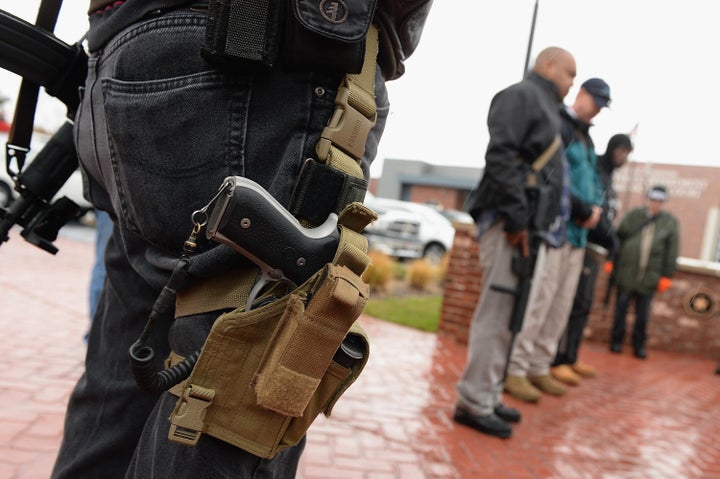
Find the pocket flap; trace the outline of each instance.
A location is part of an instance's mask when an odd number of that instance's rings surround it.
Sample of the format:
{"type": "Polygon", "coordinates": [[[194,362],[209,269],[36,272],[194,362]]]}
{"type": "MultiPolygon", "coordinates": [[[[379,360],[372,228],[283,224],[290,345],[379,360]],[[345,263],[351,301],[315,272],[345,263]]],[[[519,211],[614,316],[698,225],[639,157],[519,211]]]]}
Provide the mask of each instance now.
{"type": "Polygon", "coordinates": [[[305,28],[315,33],[325,37],[344,42],[356,42],[364,38],[371,24],[375,8],[376,0],[320,0],[293,0],[294,14],[298,22],[305,28]]]}

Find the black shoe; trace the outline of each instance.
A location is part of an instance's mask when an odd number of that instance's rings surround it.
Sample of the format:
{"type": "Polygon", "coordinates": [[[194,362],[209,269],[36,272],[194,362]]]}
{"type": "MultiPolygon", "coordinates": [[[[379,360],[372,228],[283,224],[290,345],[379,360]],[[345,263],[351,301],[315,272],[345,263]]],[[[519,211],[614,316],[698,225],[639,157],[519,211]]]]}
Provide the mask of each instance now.
{"type": "Polygon", "coordinates": [[[494,413],[501,419],[507,422],[514,423],[519,423],[521,420],[521,414],[519,410],[507,406],[501,403],[494,407],[494,413]]]}
{"type": "Polygon", "coordinates": [[[477,430],[483,433],[505,439],[510,438],[512,434],[512,428],[508,423],[493,413],[486,415],[475,415],[461,408],[456,407],[453,419],[457,423],[462,424],[477,430]]]}
{"type": "Polygon", "coordinates": [[[641,359],[645,359],[647,358],[647,354],[645,348],[641,347],[640,348],[636,348],[634,351],[634,356],[637,358],[641,359]]]}
{"type": "Polygon", "coordinates": [[[610,348],[609,348],[611,352],[616,353],[622,353],[622,345],[618,343],[611,343],[610,348]]]}

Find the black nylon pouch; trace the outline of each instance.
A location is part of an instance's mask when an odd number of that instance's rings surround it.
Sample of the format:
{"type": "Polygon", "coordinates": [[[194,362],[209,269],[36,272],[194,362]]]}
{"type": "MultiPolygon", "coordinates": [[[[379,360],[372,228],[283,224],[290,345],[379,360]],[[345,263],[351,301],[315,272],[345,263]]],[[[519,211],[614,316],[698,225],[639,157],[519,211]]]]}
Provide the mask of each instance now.
{"type": "Polygon", "coordinates": [[[283,55],[284,66],[289,70],[304,70],[359,74],[362,68],[365,49],[365,39],[374,15],[376,0],[291,0],[291,12],[289,12],[283,55]]]}
{"type": "Polygon", "coordinates": [[[255,0],[251,1],[233,0],[210,0],[208,6],[207,24],[205,34],[205,41],[201,49],[201,53],[205,59],[217,65],[229,67],[236,66],[250,67],[255,66],[272,67],[277,61],[280,38],[280,29],[282,22],[284,0],[255,0]]]}

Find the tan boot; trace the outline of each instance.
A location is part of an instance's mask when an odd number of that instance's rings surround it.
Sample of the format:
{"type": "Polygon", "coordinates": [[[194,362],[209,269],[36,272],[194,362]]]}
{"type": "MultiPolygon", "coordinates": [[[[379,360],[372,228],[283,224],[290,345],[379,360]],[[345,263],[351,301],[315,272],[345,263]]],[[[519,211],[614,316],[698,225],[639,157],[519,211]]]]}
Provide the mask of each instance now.
{"type": "Polygon", "coordinates": [[[551,368],[550,372],[553,378],[561,382],[569,385],[574,386],[579,385],[581,377],[575,373],[569,365],[565,364],[561,364],[561,365],[551,368]]]}
{"type": "Polygon", "coordinates": [[[561,396],[565,394],[566,388],[561,384],[554,379],[549,373],[545,375],[537,376],[530,376],[527,378],[530,383],[538,389],[543,392],[553,395],[557,396],[561,396]]]}
{"type": "Polygon", "coordinates": [[[572,367],[573,371],[579,375],[583,377],[595,377],[596,373],[596,369],[590,365],[587,364],[580,361],[577,361],[572,367]]]}
{"type": "Polygon", "coordinates": [[[538,401],[543,394],[531,384],[526,377],[508,375],[504,383],[504,391],[506,392],[515,398],[525,402],[529,402],[534,403],[538,401]]]}

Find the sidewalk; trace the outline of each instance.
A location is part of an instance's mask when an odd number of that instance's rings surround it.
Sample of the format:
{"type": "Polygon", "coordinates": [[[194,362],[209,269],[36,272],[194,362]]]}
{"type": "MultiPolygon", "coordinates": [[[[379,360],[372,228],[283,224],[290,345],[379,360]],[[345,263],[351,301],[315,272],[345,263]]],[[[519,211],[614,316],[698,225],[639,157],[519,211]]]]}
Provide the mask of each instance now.
{"type": "MultiPolygon", "coordinates": [[[[486,436],[452,422],[454,386],[465,362],[465,349],[445,338],[365,317],[361,321],[373,339],[371,356],[365,372],[338,403],[330,420],[321,416],[311,428],[298,475],[300,479],[611,478],[720,478],[720,376],[715,376],[715,361],[651,350],[647,361],[636,360],[629,352],[614,356],[601,344],[584,344],[583,359],[599,368],[599,377],[585,380],[562,398],[544,396],[538,405],[525,405],[507,397],[507,404],[522,409],[524,421],[514,428],[514,438],[505,441],[486,436]]],[[[82,340],[87,324],[87,287],[93,252],[91,243],[62,238],[56,242],[61,251],[55,256],[49,255],[15,235],[0,248],[0,325],[4,337],[0,368],[0,387],[5,396],[0,413],[0,478],[17,479],[48,478],[59,445],[67,397],[83,367],[84,344],[82,340]]]]}

